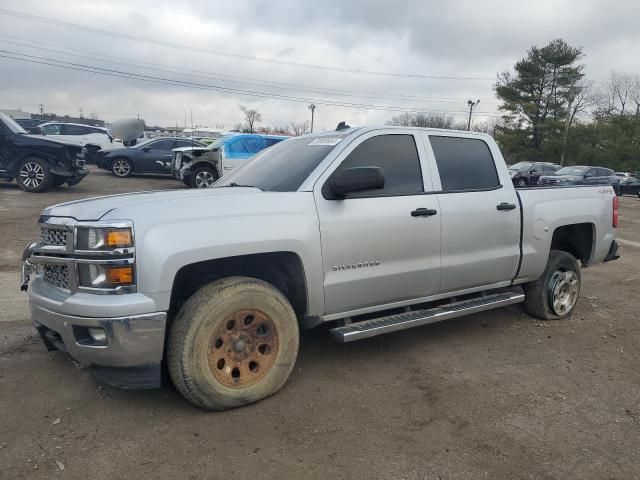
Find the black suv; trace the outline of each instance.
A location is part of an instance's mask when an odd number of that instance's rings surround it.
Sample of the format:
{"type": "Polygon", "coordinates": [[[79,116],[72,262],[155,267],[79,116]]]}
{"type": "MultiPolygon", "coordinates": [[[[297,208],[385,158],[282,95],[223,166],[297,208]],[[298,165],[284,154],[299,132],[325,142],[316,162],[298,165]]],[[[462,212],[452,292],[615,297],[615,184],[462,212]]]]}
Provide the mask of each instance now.
{"type": "Polygon", "coordinates": [[[521,162],[508,167],[513,182],[515,186],[523,187],[529,185],[537,185],[540,177],[544,175],[549,175],[560,169],[560,166],[556,164],[545,162],[521,162]]]}
{"type": "Polygon", "coordinates": [[[37,193],[43,192],[54,186],[66,183],[70,186],[79,183],[88,173],[84,165],[83,148],[79,145],[63,143],[38,136],[30,135],[10,117],[0,113],[0,178],[9,181],[15,180],[24,191],[37,193]]]}

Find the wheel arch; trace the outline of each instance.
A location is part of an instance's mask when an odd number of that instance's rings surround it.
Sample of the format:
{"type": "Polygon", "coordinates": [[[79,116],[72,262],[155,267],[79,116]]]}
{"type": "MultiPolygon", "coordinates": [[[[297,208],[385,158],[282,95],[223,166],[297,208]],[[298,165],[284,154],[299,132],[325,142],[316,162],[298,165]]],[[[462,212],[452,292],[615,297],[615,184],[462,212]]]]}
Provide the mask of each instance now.
{"type": "Polygon", "coordinates": [[[180,268],[174,278],[172,286],[169,311],[171,319],[186,300],[204,285],[222,278],[236,276],[244,276],[259,279],[271,284],[282,292],[290,302],[300,322],[308,310],[308,293],[306,278],[302,261],[298,254],[290,251],[250,254],[202,261],[186,265],[180,268]]]}
{"type": "Polygon", "coordinates": [[[553,232],[550,249],[564,251],[571,254],[585,266],[589,265],[593,256],[595,247],[595,225],[592,223],[578,223],[559,226],[553,232]]]}
{"type": "Polygon", "coordinates": [[[222,177],[219,167],[218,162],[214,163],[206,160],[200,160],[196,161],[196,159],[192,160],[191,171],[192,172],[199,167],[204,167],[216,173],[218,179],[222,177]]]}

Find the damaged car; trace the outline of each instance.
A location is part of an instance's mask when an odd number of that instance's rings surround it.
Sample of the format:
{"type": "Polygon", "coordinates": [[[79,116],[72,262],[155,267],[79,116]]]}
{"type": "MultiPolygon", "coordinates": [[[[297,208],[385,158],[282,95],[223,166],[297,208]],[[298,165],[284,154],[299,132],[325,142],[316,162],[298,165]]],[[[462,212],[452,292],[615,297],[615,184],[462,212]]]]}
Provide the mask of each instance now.
{"type": "Polygon", "coordinates": [[[256,154],[265,149],[290,137],[256,134],[245,134],[233,133],[225,136],[205,148],[177,148],[173,150],[172,173],[175,178],[182,180],[184,184],[191,188],[209,188],[221,177],[230,173],[256,154]]]}
{"type": "Polygon", "coordinates": [[[70,186],[78,184],[89,172],[85,167],[84,148],[77,144],[54,140],[38,135],[31,135],[11,118],[4,114],[0,113],[0,178],[9,182],[15,180],[21,189],[28,192],[40,193],[65,183],[70,186]]]}

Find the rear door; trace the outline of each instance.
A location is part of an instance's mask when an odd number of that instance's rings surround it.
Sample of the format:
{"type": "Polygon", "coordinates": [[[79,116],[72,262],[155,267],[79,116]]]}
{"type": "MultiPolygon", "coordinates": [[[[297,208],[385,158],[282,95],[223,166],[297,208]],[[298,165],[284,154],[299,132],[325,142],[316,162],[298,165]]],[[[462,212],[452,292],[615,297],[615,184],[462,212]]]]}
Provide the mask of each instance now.
{"type": "Polygon", "coordinates": [[[442,270],[441,279],[441,292],[448,292],[498,284],[508,284],[515,275],[519,258],[520,208],[515,190],[506,177],[501,180],[493,158],[502,158],[494,143],[492,151],[488,143],[479,136],[450,136],[438,134],[424,134],[431,149],[431,169],[436,172],[434,182],[439,178],[438,199],[440,205],[442,270]]]}
{"type": "Polygon", "coordinates": [[[314,192],[320,224],[325,293],[325,311],[327,315],[370,308],[375,309],[381,306],[437,294],[440,282],[440,217],[437,196],[432,193],[431,175],[425,162],[421,161],[423,149],[420,138],[413,134],[398,134],[398,130],[380,130],[369,132],[354,140],[316,183],[314,192]],[[345,168],[366,166],[380,167],[386,176],[384,188],[350,194],[344,199],[327,199],[321,190],[334,174],[345,168]],[[412,213],[421,208],[433,210],[431,217],[412,213]]]}

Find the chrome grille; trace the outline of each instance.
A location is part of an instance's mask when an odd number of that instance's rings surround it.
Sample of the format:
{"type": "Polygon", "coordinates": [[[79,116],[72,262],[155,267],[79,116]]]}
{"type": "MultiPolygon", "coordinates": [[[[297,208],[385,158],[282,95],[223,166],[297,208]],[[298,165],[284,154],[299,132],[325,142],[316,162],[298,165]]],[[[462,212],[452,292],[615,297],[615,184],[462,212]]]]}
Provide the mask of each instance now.
{"type": "Polygon", "coordinates": [[[67,233],[65,229],[53,228],[42,226],[41,229],[41,239],[43,245],[64,246],[66,245],[67,233]]]}
{"type": "Polygon", "coordinates": [[[70,285],[69,270],[66,265],[44,264],[43,267],[43,277],[45,282],[57,287],[68,290],[70,289],[70,285]]]}

